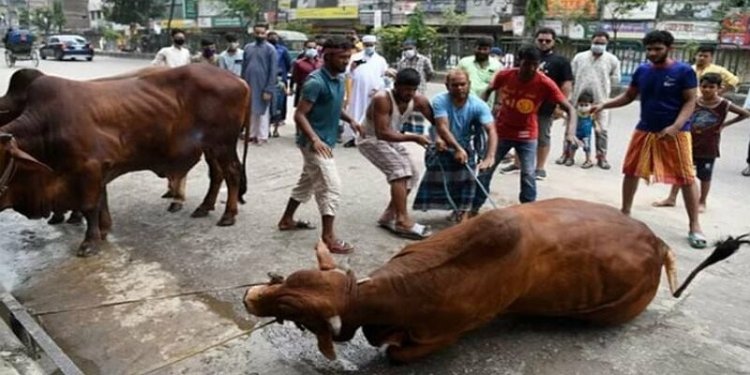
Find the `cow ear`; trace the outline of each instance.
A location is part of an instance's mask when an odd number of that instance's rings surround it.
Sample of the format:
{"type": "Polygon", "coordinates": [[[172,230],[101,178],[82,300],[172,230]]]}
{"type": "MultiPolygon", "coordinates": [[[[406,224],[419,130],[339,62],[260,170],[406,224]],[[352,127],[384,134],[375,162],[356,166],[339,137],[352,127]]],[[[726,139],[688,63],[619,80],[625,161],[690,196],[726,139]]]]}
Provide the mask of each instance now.
{"type": "Polygon", "coordinates": [[[29,169],[39,171],[50,172],[54,171],[50,167],[34,158],[34,157],[21,150],[16,144],[15,140],[10,140],[10,154],[16,161],[21,169],[29,169]]]}
{"type": "Polygon", "coordinates": [[[318,343],[318,349],[327,359],[332,360],[336,360],[336,355],[333,343],[333,339],[332,335],[330,331],[326,330],[326,332],[316,334],[317,339],[318,343]]]}
{"type": "Polygon", "coordinates": [[[318,261],[319,269],[322,271],[327,271],[332,270],[338,268],[331,254],[329,249],[324,241],[320,240],[316,246],[316,256],[318,261]]]}

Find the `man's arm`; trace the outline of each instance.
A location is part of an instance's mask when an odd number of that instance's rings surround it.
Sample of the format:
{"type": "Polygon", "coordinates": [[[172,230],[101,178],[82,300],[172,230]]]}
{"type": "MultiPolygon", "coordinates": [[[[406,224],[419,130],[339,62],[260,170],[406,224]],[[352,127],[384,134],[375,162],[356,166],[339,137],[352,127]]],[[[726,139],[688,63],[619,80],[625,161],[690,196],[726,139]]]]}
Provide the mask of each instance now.
{"type": "Polygon", "coordinates": [[[244,77],[248,66],[250,57],[248,51],[247,47],[246,46],[243,50],[243,56],[242,67],[241,76],[244,77]]]}
{"type": "MultiPolygon", "coordinates": [[[[278,71],[278,62],[275,48],[271,47],[266,49],[267,61],[270,69],[265,86],[264,93],[272,96],[275,91],[277,81],[278,71]]],[[[268,99],[268,101],[272,99],[268,99]]]]}
{"type": "Polygon", "coordinates": [[[297,130],[306,136],[310,141],[313,151],[325,158],[332,158],[333,156],[332,151],[329,146],[324,143],[318,136],[313,129],[312,126],[307,118],[307,114],[312,110],[314,103],[305,98],[300,101],[294,114],[294,119],[297,130]]]}
{"type": "Polygon", "coordinates": [[[729,92],[734,91],[739,83],[739,78],[728,70],[722,67],[720,75],[722,76],[722,87],[719,94],[721,95],[729,92]]]}
{"type": "Polygon", "coordinates": [[[432,106],[427,98],[421,94],[417,94],[414,98],[414,111],[420,112],[427,121],[431,123],[435,123],[434,112],[432,106]]]}
{"type": "Polygon", "coordinates": [[[494,124],[492,122],[485,124],[483,124],[484,128],[487,132],[488,138],[487,151],[482,160],[478,166],[478,169],[483,170],[490,168],[494,165],[495,162],[498,139],[497,133],[494,124]]]}
{"type": "Polygon", "coordinates": [[[559,101],[558,105],[567,113],[566,124],[566,140],[575,144],[579,143],[575,136],[577,121],[577,113],[573,105],[567,100],[559,101]]]}
{"type": "Polygon", "coordinates": [[[723,123],[721,127],[723,129],[727,127],[750,118],[750,111],[744,108],[738,106],[730,102],[729,103],[728,111],[737,114],[737,116],[730,120],[723,123]]]}
{"type": "Polygon", "coordinates": [[[621,80],[621,65],[619,59],[616,57],[614,57],[614,62],[612,70],[610,73],[611,86],[613,87],[619,85],[621,80]]]}
{"type": "Polygon", "coordinates": [[[636,99],[638,95],[638,91],[637,87],[630,85],[627,90],[615,98],[604,103],[598,105],[594,105],[592,109],[592,114],[602,110],[622,107],[628,105],[636,99]]]}
{"type": "Polygon", "coordinates": [[[155,56],[154,60],[150,63],[153,65],[158,66],[166,66],[166,57],[164,54],[163,49],[160,49],[155,56]]]}
{"type": "Polygon", "coordinates": [[[660,138],[668,135],[675,136],[690,118],[694,112],[697,99],[695,87],[682,90],[682,96],[684,102],[676,119],[673,124],[662,130],[659,134],[660,138]]]}

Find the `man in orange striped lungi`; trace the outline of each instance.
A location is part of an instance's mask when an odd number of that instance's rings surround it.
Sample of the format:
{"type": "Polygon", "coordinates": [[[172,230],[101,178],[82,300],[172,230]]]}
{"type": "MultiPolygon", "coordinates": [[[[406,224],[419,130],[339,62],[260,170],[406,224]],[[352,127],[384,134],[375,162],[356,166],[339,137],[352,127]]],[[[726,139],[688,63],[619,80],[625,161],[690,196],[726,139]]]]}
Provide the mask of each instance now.
{"type": "Polygon", "coordinates": [[[695,173],[692,161],[691,137],[689,120],[695,107],[697,80],[696,75],[690,65],[672,60],[669,56],[674,39],[670,32],[657,30],[648,33],[643,40],[650,63],[643,64],[634,72],[631,83],[627,91],[615,99],[594,107],[593,111],[621,107],[630,103],[640,95],[641,111],[640,120],[630,142],[623,167],[624,177],[622,191],[622,212],[629,215],[640,178],[652,181],[681,186],[689,220],[688,241],[693,248],[706,248],[706,240],[699,222],[698,196],[695,187],[695,173]]]}

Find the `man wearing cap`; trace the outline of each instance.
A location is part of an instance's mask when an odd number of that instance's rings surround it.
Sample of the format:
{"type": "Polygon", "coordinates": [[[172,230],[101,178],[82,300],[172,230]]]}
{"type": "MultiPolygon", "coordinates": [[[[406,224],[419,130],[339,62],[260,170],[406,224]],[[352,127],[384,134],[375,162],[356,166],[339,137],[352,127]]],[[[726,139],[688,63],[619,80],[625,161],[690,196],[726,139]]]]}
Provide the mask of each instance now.
{"type": "MultiPolygon", "coordinates": [[[[352,56],[351,61],[348,67],[347,71],[351,88],[347,97],[345,106],[348,114],[352,116],[354,120],[361,123],[364,120],[365,114],[371,98],[376,92],[384,88],[384,76],[388,68],[387,60],[375,51],[375,45],[378,39],[373,35],[367,35],[362,38],[364,50],[352,56]]],[[[344,127],[342,138],[345,147],[355,147],[354,143],[355,135],[350,127],[344,127]]]]}
{"type": "MultiPolygon", "coordinates": [[[[409,68],[416,70],[420,75],[420,84],[418,88],[418,93],[422,95],[426,95],[427,87],[427,82],[433,78],[434,72],[430,59],[423,55],[418,53],[415,41],[410,39],[403,42],[403,57],[397,64],[397,72],[409,68]]],[[[403,126],[403,131],[421,134],[424,132],[424,117],[419,113],[414,113],[403,126]]]]}

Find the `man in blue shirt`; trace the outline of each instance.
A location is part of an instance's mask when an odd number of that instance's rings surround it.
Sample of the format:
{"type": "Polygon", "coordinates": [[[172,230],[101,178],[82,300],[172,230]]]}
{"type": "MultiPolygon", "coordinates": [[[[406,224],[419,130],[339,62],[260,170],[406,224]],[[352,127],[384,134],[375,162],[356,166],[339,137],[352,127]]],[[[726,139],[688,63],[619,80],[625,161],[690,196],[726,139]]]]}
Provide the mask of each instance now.
{"type": "Polygon", "coordinates": [[[292,61],[287,47],[280,42],[279,35],[274,31],[268,32],[268,40],[275,48],[277,53],[278,71],[278,77],[279,83],[274,94],[270,120],[273,126],[272,137],[279,137],[278,127],[284,124],[287,114],[287,100],[288,76],[292,65],[292,61]]]}
{"type": "Polygon", "coordinates": [[[629,215],[640,178],[681,186],[689,221],[688,241],[693,248],[705,248],[707,244],[699,222],[698,194],[695,188],[695,173],[692,164],[692,150],[689,120],[695,108],[697,80],[695,72],[690,65],[672,60],[669,56],[674,39],[670,32],[657,30],[648,33],[643,40],[650,63],[642,65],[634,72],[631,84],[627,91],[616,98],[603,104],[594,106],[593,113],[600,110],[625,106],[640,96],[641,116],[629,146],[623,168],[624,177],[622,192],[622,212],[629,215]]]}
{"type": "Polygon", "coordinates": [[[324,66],[311,74],[303,86],[302,96],[294,115],[297,131],[297,144],[302,152],[304,163],[301,177],[292,192],[285,211],[278,225],[279,230],[315,229],[311,222],[294,220],[294,215],[300,204],[306,202],[314,195],[322,217],[322,239],[332,253],[345,254],[353,251],[353,246],[337,237],[334,232],[334,220],[339,204],[341,189],[341,181],[333,157],[332,149],[336,144],[340,119],[349,123],[356,132],[361,132],[361,126],[342,110],[345,86],[343,76],[351,56],[352,44],[339,36],[327,40],[324,46],[324,66]],[[337,113],[341,116],[331,116],[337,113]]]}
{"type": "Polygon", "coordinates": [[[427,153],[425,157],[426,172],[420,184],[413,206],[415,210],[441,209],[454,211],[454,218],[458,221],[466,220],[478,212],[479,207],[472,207],[475,200],[475,194],[485,194],[479,190],[474,175],[477,169],[481,170],[491,168],[494,164],[497,145],[497,137],[494,125],[494,120],[489,107],[484,101],[470,92],[471,83],[467,72],[459,68],[448,73],[446,80],[447,92],[438,95],[432,100],[437,135],[436,150],[427,153]],[[476,146],[485,133],[489,135],[486,150],[478,150],[476,146]]]}

